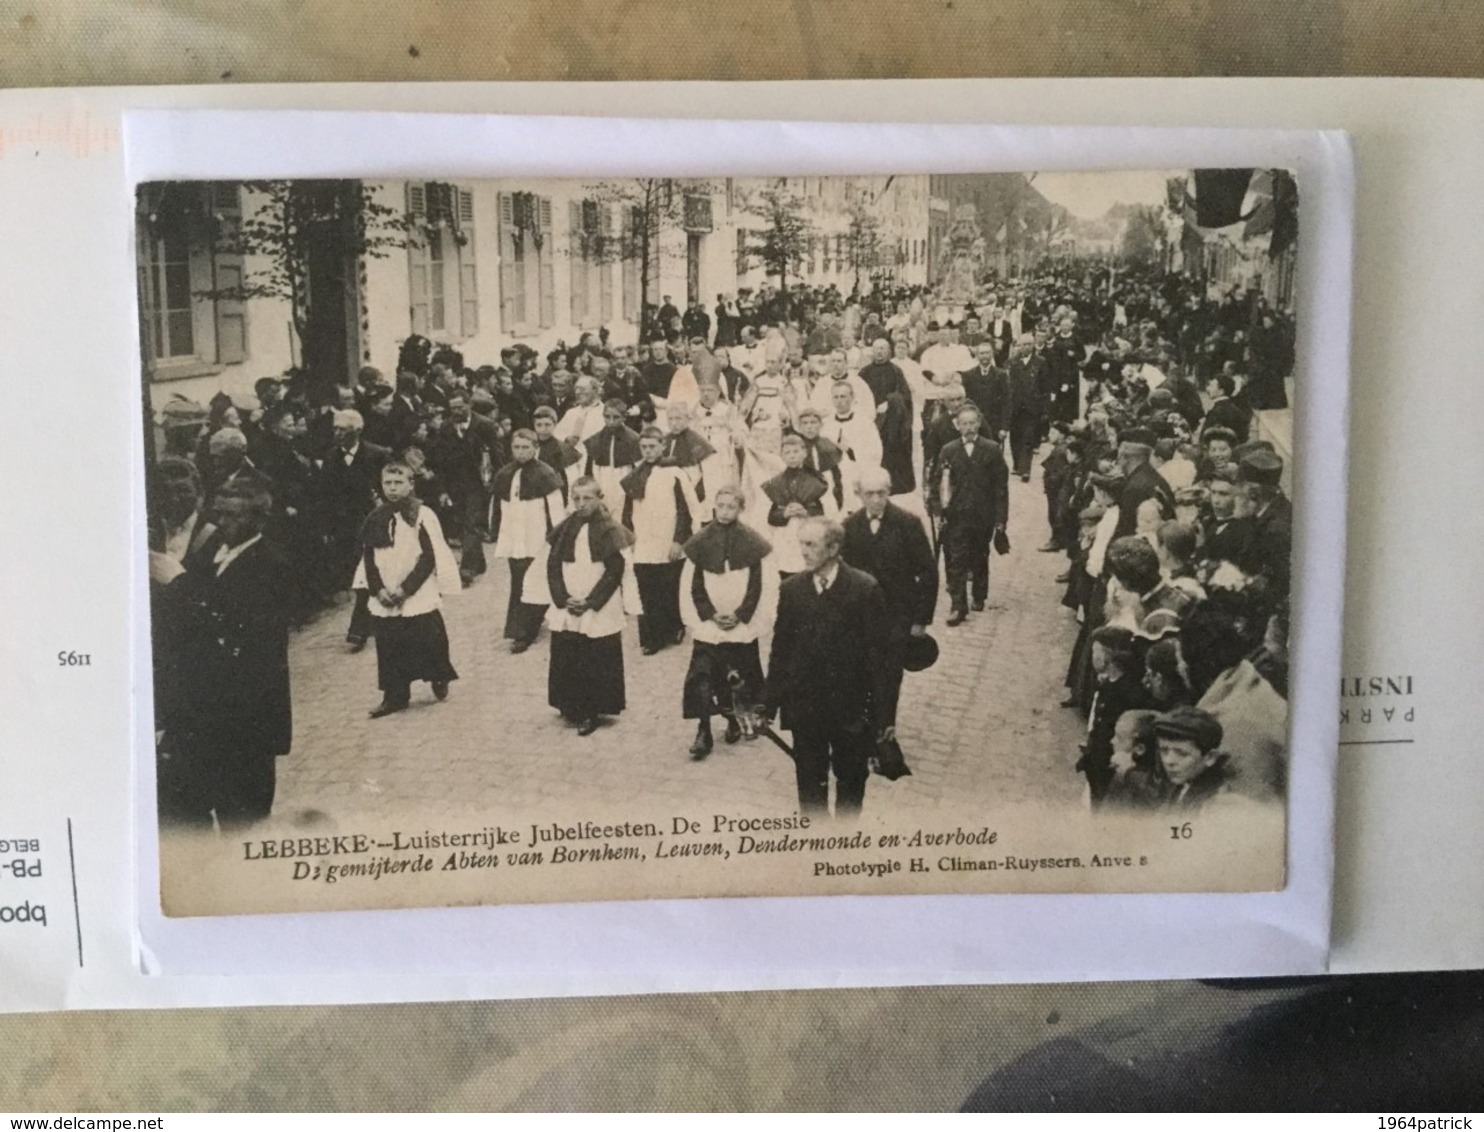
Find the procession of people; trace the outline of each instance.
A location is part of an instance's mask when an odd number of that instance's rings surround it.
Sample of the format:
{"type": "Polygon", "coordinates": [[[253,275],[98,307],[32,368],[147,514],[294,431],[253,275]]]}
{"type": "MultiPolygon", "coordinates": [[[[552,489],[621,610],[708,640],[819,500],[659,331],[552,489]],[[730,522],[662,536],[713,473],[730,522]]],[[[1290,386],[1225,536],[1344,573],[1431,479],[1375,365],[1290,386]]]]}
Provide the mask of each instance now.
{"type": "Polygon", "coordinates": [[[344,629],[347,652],[376,647],[380,718],[409,709],[419,682],[438,703],[452,694],[460,601],[480,600],[492,556],[509,582],[503,636],[537,681],[544,635],[549,705],[583,737],[615,724],[631,706],[626,673],[689,640],[690,660],[670,702],[642,706],[696,722],[690,760],[730,745],[788,730],[801,811],[842,817],[860,813],[870,773],[902,774],[897,715],[904,681],[937,657],[931,628],[946,595],[945,634],[991,610],[996,558],[1022,539],[1066,560],[1054,593],[1076,630],[1062,706],[1087,717],[1086,743],[1066,757],[1093,808],[1180,810],[1283,797],[1286,772],[1286,647],[1292,518],[1282,457],[1255,427],[1256,411],[1285,407],[1293,323],[1254,292],[1213,296],[1200,278],[1063,262],[1017,279],[984,278],[971,295],[877,283],[864,293],[798,285],[718,297],[713,316],[698,302],[649,311],[639,342],[619,343],[600,330],[541,355],[519,344],[488,365],[415,335],[403,343],[390,373],[368,366],[341,382],[302,372],[258,381],[255,404],[166,402],[158,418],[164,442],[148,478],[161,816],[204,826],[260,821],[273,810],[272,762],[291,750],[290,633],[354,597],[344,629]],[[1036,527],[1011,530],[1011,493],[1034,494],[1036,527]],[[640,655],[626,655],[625,630],[632,621],[640,655]]]}

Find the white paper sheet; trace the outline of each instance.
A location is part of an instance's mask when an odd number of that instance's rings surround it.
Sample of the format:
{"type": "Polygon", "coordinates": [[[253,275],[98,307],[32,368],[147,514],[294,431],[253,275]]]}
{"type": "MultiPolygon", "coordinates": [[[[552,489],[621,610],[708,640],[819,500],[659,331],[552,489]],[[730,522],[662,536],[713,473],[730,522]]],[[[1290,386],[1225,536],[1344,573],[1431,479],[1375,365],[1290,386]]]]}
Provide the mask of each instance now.
{"type": "MultiPolygon", "coordinates": [[[[1455,886],[1479,891],[1481,777],[1468,772],[1467,674],[1482,658],[1459,613],[1469,599],[1467,537],[1481,533],[1463,492],[1480,481],[1481,457],[1461,431],[1479,411],[1480,387],[1464,378],[1482,332],[1467,317],[1450,323],[1444,296],[1475,296],[1481,167],[1459,147],[1478,108],[1479,88],[1463,83],[1195,81],[1004,82],[809,86],[675,87],[346,87],[10,93],[0,103],[0,183],[13,373],[35,375],[13,402],[18,442],[0,454],[12,491],[5,516],[27,550],[8,555],[0,577],[14,596],[1,715],[9,724],[0,760],[0,837],[40,837],[46,873],[28,898],[48,905],[46,929],[0,931],[4,1008],[284,1001],[352,1001],[662,990],[1294,972],[1320,969],[1327,949],[1328,837],[1309,843],[1304,832],[1327,829],[1327,784],[1295,778],[1291,885],[1284,893],[1227,897],[990,897],[657,902],[205,921],[206,935],[176,932],[181,921],[145,923],[149,952],[134,950],[135,877],[153,875],[132,857],[129,654],[138,522],[130,511],[137,442],[130,198],[118,142],[122,107],[271,106],[770,117],[1347,129],[1357,148],[1357,388],[1347,672],[1412,671],[1425,692],[1414,746],[1346,749],[1341,762],[1336,965],[1349,969],[1462,965],[1484,961],[1484,919],[1455,886]],[[76,844],[78,917],[73,921],[66,818],[76,844]],[[87,669],[56,666],[59,648],[90,654],[87,669]],[[253,975],[219,976],[239,957],[253,975]],[[809,948],[800,939],[869,942],[809,948]]],[[[772,154],[708,151],[705,126],[662,172],[740,170],[743,156],[799,171],[899,169],[909,134],[852,146],[852,160],[831,165],[810,128],[756,126],[772,154]]],[[[200,137],[219,173],[347,171],[325,137],[308,164],[283,165],[282,132],[200,137]]],[[[403,148],[384,172],[493,168],[454,122],[415,121],[428,150],[403,148]]],[[[1300,405],[1301,492],[1338,500],[1339,467],[1315,468],[1313,453],[1342,451],[1343,417],[1313,413],[1300,405]]],[[[1296,706],[1295,744],[1317,753],[1301,765],[1321,780],[1335,740],[1334,701],[1296,706]]],[[[1338,672],[1312,622],[1332,614],[1306,574],[1296,634],[1300,669],[1338,672]]],[[[580,157],[561,146],[545,173],[591,172],[605,156],[632,163],[635,145],[627,129],[600,129],[580,157]]],[[[1062,167],[1163,165],[1126,135],[1115,160],[1094,160],[1065,134],[1062,167]]],[[[1337,565],[1341,528],[1306,527],[1298,544],[1337,565]]],[[[1313,372],[1344,376],[1344,341],[1301,343],[1321,353],[1313,372]]],[[[1344,310],[1345,281],[1313,277],[1299,293],[1344,310]]],[[[1329,244],[1345,248],[1343,183],[1332,182],[1329,244]]],[[[924,165],[937,171],[986,167],[979,153],[924,165]]],[[[1007,134],[977,130],[981,146],[1007,146],[1007,134]]],[[[499,169],[518,167],[517,127],[499,169]]],[[[184,162],[184,151],[149,147],[156,160],[184,162]]],[[[1175,164],[1202,164],[1202,150],[1184,147],[1175,164]]],[[[155,164],[150,177],[199,169],[155,164]]],[[[1295,154],[1319,172],[1317,149],[1295,154]]],[[[1342,168],[1344,145],[1327,143],[1342,168]]]]}

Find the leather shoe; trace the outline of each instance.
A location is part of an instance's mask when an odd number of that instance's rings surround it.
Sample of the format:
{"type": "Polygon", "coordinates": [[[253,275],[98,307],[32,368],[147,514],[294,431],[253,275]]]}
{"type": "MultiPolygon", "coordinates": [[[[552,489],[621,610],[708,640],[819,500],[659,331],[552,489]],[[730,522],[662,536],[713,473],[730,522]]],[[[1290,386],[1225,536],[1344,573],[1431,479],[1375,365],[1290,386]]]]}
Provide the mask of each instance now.
{"type": "Polygon", "coordinates": [[[962,609],[954,609],[946,620],[946,624],[951,627],[961,624],[966,620],[968,615],[966,610],[962,609]]]}
{"type": "Polygon", "coordinates": [[[698,761],[704,759],[713,751],[714,741],[712,734],[709,730],[700,730],[697,734],[695,739],[690,747],[690,754],[693,760],[698,761]]]}
{"type": "Polygon", "coordinates": [[[651,656],[656,654],[658,650],[657,646],[650,644],[641,646],[641,654],[645,656],[651,656]]]}
{"type": "Polygon", "coordinates": [[[1063,551],[1066,547],[1052,540],[1037,550],[1042,553],[1054,553],[1063,551]]]}
{"type": "Polygon", "coordinates": [[[724,734],[724,741],[728,744],[734,744],[738,742],[742,734],[740,723],[734,718],[728,718],[724,734]]]}
{"type": "Polygon", "coordinates": [[[383,700],[379,705],[370,711],[369,715],[370,719],[376,719],[407,710],[408,704],[383,700]]]}
{"type": "Polygon", "coordinates": [[[355,653],[362,651],[365,647],[367,642],[367,637],[360,635],[347,635],[346,639],[350,652],[355,653]]]}
{"type": "Polygon", "coordinates": [[[978,612],[983,612],[987,604],[982,600],[975,600],[972,604],[973,611],[978,612]]]}
{"type": "Polygon", "coordinates": [[[449,683],[446,681],[432,681],[431,687],[436,699],[440,701],[446,700],[449,694],[449,683]]]}
{"type": "Polygon", "coordinates": [[[509,648],[509,652],[516,655],[523,653],[529,649],[533,642],[526,639],[519,639],[512,642],[509,648]]]}
{"type": "Polygon", "coordinates": [[[1057,583],[1066,583],[1070,581],[1071,575],[1069,570],[1058,575],[1054,580],[1057,583]]]}
{"type": "Polygon", "coordinates": [[[581,722],[577,729],[577,734],[584,737],[592,734],[598,728],[598,721],[595,716],[589,717],[581,722]]]}

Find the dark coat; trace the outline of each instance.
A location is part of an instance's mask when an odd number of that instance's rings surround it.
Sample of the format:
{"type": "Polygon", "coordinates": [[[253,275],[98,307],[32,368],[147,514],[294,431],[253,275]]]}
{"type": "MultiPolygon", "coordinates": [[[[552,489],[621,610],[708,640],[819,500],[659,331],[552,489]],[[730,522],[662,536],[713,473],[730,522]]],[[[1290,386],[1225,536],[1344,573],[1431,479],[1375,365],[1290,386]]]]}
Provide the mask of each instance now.
{"type": "Polygon", "coordinates": [[[1008,468],[998,442],[986,440],[976,442],[971,455],[959,437],[944,446],[939,456],[940,472],[937,486],[941,486],[942,471],[946,469],[951,489],[951,498],[942,511],[948,522],[962,521],[980,527],[992,527],[1006,523],[1008,516],[1008,468]]]}
{"type": "Polygon", "coordinates": [[[916,486],[916,479],[912,465],[913,400],[910,388],[900,368],[890,361],[866,364],[860,371],[860,377],[871,388],[876,404],[871,410],[882,438],[884,468],[892,478],[891,493],[897,495],[912,491],[916,486]],[[876,412],[883,403],[888,407],[883,415],[876,412]]]}
{"type": "Polygon", "coordinates": [[[844,522],[845,535],[841,556],[846,563],[873,576],[883,589],[889,613],[902,629],[931,623],[937,601],[938,577],[936,561],[922,523],[918,518],[889,502],[881,520],[879,532],[873,535],[865,509],[857,509],[844,522]]]}
{"type": "Polygon", "coordinates": [[[1200,552],[1202,558],[1209,561],[1224,561],[1236,564],[1248,561],[1247,549],[1252,539],[1252,524],[1249,518],[1233,518],[1219,526],[1214,520],[1205,526],[1205,542],[1200,552]]]}
{"type": "Polygon", "coordinates": [[[891,726],[896,721],[886,718],[891,678],[889,615],[883,590],[871,576],[842,562],[832,586],[822,594],[817,593],[812,571],[792,576],[782,584],[767,676],[765,702],[769,708],[781,709],[781,725],[790,731],[859,736],[866,728],[891,726]]]}
{"type": "Polygon", "coordinates": [[[1151,464],[1145,462],[1128,475],[1126,483],[1118,502],[1119,518],[1114,533],[1115,539],[1133,534],[1137,531],[1137,512],[1141,504],[1151,498],[1159,499],[1164,519],[1174,518],[1175,502],[1173,491],[1165,480],[1151,464]]]}
{"type": "Polygon", "coordinates": [[[1292,548],[1292,505],[1286,496],[1278,495],[1261,514],[1251,518],[1251,535],[1242,557],[1237,563],[1247,574],[1266,577],[1279,594],[1287,591],[1290,574],[1290,560],[1292,548]]]}
{"type": "Polygon", "coordinates": [[[1008,369],[1008,389],[1009,407],[1007,418],[1012,427],[1016,424],[1027,425],[1040,422],[1046,416],[1047,406],[1040,395],[1043,383],[1042,372],[1045,368],[1044,358],[1033,357],[1011,359],[1008,369]]]}
{"type": "Polygon", "coordinates": [[[453,421],[447,421],[428,444],[427,461],[440,479],[443,488],[456,503],[462,503],[482,491],[492,478],[495,470],[504,465],[502,437],[493,422],[476,414],[471,416],[461,438],[453,421]]]}
{"type": "Polygon", "coordinates": [[[323,530],[335,541],[358,540],[361,524],[369,513],[379,503],[380,471],[390,455],[388,450],[362,439],[351,462],[347,464],[340,449],[333,446],[324,458],[315,482],[323,530]]]}
{"type": "Polygon", "coordinates": [[[960,373],[960,378],[968,398],[980,409],[987,432],[994,437],[1008,431],[1011,414],[1011,397],[1009,377],[1004,370],[994,367],[986,374],[979,367],[960,373]]]}
{"type": "Polygon", "coordinates": [[[301,606],[292,591],[295,572],[274,544],[264,538],[246,549],[218,576],[214,558],[223,541],[215,533],[192,560],[190,568],[171,586],[181,629],[173,713],[180,739],[188,746],[234,751],[244,757],[287,755],[292,743],[292,719],[288,654],[288,619],[290,611],[301,606]]]}

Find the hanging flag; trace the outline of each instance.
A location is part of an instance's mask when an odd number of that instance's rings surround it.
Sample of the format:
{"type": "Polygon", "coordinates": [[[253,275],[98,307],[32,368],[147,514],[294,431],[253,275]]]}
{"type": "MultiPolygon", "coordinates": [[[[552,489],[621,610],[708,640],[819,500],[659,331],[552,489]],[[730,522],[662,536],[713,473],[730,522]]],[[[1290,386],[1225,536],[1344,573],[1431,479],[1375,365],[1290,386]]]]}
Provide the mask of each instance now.
{"type": "Polygon", "coordinates": [[[1222,228],[1243,220],[1242,205],[1253,175],[1253,169],[1208,169],[1195,171],[1196,193],[1195,207],[1198,223],[1204,228],[1222,228]]]}

